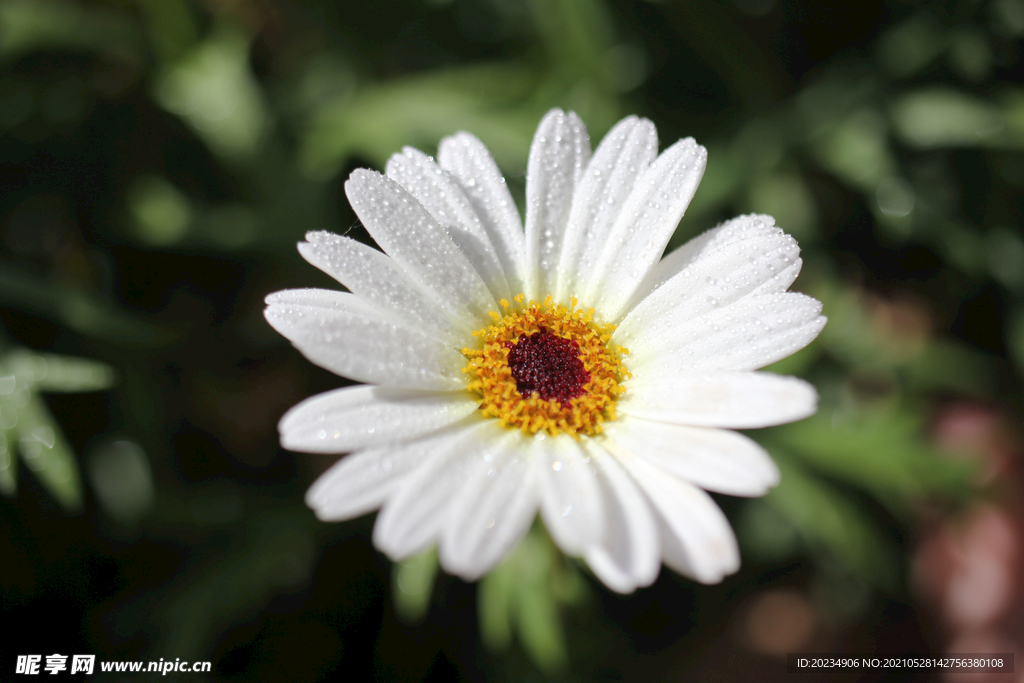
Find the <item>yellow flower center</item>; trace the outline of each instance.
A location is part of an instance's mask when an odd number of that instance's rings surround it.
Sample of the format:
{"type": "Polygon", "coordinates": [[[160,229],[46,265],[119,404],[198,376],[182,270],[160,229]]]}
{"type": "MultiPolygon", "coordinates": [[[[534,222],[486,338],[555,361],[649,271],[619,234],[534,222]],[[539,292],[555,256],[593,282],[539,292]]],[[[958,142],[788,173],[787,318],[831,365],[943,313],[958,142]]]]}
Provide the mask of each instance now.
{"type": "Polygon", "coordinates": [[[520,293],[512,306],[503,298],[499,303],[504,313],[490,312],[493,323],[473,333],[479,341],[478,348],[466,348],[461,351],[470,361],[462,371],[470,376],[466,389],[478,396],[483,415],[498,418],[503,426],[520,429],[533,434],[543,430],[550,434],[591,435],[601,434],[603,423],[615,419],[615,401],[625,390],[619,383],[630,376],[622,361],[629,349],[609,344],[615,325],[593,323],[594,309],[580,310],[574,297],[569,308],[555,304],[549,295],[541,305],[531,301],[524,306],[524,296],[520,293]]]}

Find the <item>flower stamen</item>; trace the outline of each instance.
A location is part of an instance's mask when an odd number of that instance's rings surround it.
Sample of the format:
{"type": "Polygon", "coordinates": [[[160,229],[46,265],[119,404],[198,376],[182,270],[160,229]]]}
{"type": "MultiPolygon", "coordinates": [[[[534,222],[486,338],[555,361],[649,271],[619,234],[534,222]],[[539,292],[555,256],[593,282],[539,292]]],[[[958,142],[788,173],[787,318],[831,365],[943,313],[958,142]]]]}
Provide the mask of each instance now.
{"type": "Polygon", "coordinates": [[[601,434],[603,422],[614,420],[616,399],[624,392],[621,382],[630,376],[621,359],[629,353],[625,347],[609,344],[614,325],[593,323],[594,309],[582,310],[574,297],[569,308],[555,304],[549,295],[541,305],[531,301],[524,306],[525,297],[521,294],[514,298],[514,305],[503,299],[499,303],[504,313],[490,312],[493,323],[473,333],[480,341],[479,347],[461,350],[470,362],[462,371],[470,376],[466,388],[479,397],[484,416],[498,418],[502,425],[534,434],[543,430],[550,434],[567,433],[574,436],[601,434]]]}

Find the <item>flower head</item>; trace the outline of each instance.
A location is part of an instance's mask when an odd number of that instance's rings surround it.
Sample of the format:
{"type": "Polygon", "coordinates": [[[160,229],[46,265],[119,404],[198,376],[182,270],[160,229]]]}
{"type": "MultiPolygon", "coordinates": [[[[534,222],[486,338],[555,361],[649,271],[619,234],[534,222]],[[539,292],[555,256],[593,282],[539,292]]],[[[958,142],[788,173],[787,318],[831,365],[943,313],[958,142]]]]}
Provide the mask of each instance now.
{"type": "Polygon", "coordinates": [[[300,253],[350,290],[286,290],[268,296],[267,320],[314,363],[366,385],[338,389],[306,400],[289,411],[279,424],[283,446],[302,452],[350,453],[324,474],[308,491],[307,502],[324,520],[347,519],[381,507],[373,535],[376,546],[397,561],[437,544],[443,568],[472,581],[492,569],[515,545],[540,513],[553,539],[567,554],[583,557],[596,575],[614,591],[629,592],[654,581],[661,563],[705,583],[717,582],[740,565],[732,528],[705,490],[744,496],[761,495],[778,481],[778,471],[767,453],[751,439],[729,429],[757,428],[800,419],[816,411],[816,392],[803,380],[755,371],[806,346],[825,325],[819,301],[787,290],[800,271],[799,246],[767,216],[739,216],[661,257],[704,172],[706,151],[688,137],[660,153],[652,122],[629,116],[608,133],[592,155],[585,127],[575,114],[554,110],[545,115],[534,139],[528,164],[525,229],[501,173],[481,142],[465,132],[442,140],[437,161],[410,147],[390,159],[386,175],[357,169],[344,187],[356,214],[384,252],[326,232],[308,233],[300,253]]]}

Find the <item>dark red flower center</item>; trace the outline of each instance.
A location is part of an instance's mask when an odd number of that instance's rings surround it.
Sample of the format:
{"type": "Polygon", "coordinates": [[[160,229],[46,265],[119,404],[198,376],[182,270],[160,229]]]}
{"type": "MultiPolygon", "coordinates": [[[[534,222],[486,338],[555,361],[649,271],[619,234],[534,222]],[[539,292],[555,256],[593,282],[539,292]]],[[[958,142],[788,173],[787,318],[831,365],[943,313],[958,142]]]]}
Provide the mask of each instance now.
{"type": "Polygon", "coordinates": [[[570,400],[585,394],[584,387],[592,379],[580,357],[580,346],[573,340],[560,337],[543,330],[529,335],[521,334],[516,343],[506,342],[509,351],[507,362],[520,394],[525,398],[536,392],[543,400],[556,400],[567,407],[570,400]]]}

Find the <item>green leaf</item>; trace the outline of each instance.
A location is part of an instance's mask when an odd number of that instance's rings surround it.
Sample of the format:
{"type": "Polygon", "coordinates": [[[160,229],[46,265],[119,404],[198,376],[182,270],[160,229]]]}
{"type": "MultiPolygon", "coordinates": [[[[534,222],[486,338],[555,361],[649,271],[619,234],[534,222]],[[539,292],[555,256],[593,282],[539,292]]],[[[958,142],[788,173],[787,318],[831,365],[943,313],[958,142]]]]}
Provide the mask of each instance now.
{"type": "Polygon", "coordinates": [[[773,215],[777,224],[804,244],[814,236],[815,232],[814,228],[818,220],[818,212],[813,195],[800,174],[794,173],[770,173],[756,177],[749,189],[749,203],[752,212],[773,215]]]}
{"type": "MultiPolygon", "coordinates": [[[[11,496],[16,493],[17,483],[17,460],[13,451],[13,446],[8,435],[10,430],[0,430],[0,494],[7,496],[11,496]]],[[[3,407],[0,405],[0,420],[3,420],[3,407]]]]}
{"type": "Polygon", "coordinates": [[[890,586],[895,578],[896,556],[875,526],[854,501],[834,487],[804,471],[800,466],[787,458],[779,456],[780,451],[772,450],[782,475],[780,484],[763,499],[792,525],[810,548],[834,558],[847,567],[852,573],[864,577],[881,586],[890,586]]]}
{"type": "Polygon", "coordinates": [[[302,144],[301,155],[305,172],[312,177],[323,178],[332,176],[350,155],[360,154],[382,168],[389,156],[405,144],[429,149],[435,147],[440,139],[459,130],[470,130],[484,142],[506,173],[520,173],[525,169],[527,152],[533,132],[548,102],[532,105],[524,102],[536,87],[536,76],[529,70],[514,64],[489,64],[480,66],[434,71],[422,76],[363,86],[352,95],[324,105],[315,111],[302,144]]]}
{"type": "Polygon", "coordinates": [[[145,24],[157,53],[162,61],[169,62],[178,58],[197,40],[197,30],[189,7],[185,0],[134,0],[146,18],[145,24]]]}
{"type": "Polygon", "coordinates": [[[993,51],[985,31],[973,26],[963,25],[953,31],[949,54],[949,63],[964,78],[973,81],[981,81],[989,75],[993,64],[993,51]]]}
{"type": "Polygon", "coordinates": [[[83,50],[103,54],[109,57],[142,64],[142,35],[138,25],[125,14],[99,6],[55,0],[4,0],[0,5],[0,56],[10,59],[35,50],[57,48],[83,50]]]}
{"type": "Polygon", "coordinates": [[[115,384],[116,374],[111,367],[98,361],[44,353],[34,353],[20,348],[9,354],[6,359],[6,365],[21,380],[31,381],[36,390],[51,393],[80,393],[107,390],[115,384]]]}
{"type": "Polygon", "coordinates": [[[251,70],[249,59],[249,38],[232,26],[222,25],[205,41],[188,52],[172,66],[164,70],[157,78],[155,95],[157,100],[165,109],[183,118],[214,151],[226,157],[246,158],[256,151],[270,125],[270,118],[264,101],[263,90],[251,70]]]}
{"type": "Polygon", "coordinates": [[[136,179],[129,189],[126,197],[128,208],[132,218],[131,224],[135,234],[147,245],[160,247],[176,243],[184,237],[193,221],[195,212],[189,198],[177,188],[160,175],[145,175],[136,179]]]}
{"type": "Polygon", "coordinates": [[[989,230],[986,235],[987,247],[987,264],[993,277],[1009,290],[1019,295],[1024,293],[1024,239],[1018,231],[1008,227],[996,227],[989,230]]]}
{"type": "Polygon", "coordinates": [[[599,84],[618,85],[615,71],[608,58],[615,42],[614,26],[604,3],[593,0],[531,0],[527,3],[539,33],[554,65],[565,72],[566,81],[586,79],[599,84]]]}
{"type": "Polygon", "coordinates": [[[13,430],[18,439],[20,454],[26,465],[35,475],[47,490],[68,511],[78,511],[82,504],[82,488],[78,465],[70,446],[38,395],[33,392],[23,406],[18,407],[18,422],[13,430]]]}
{"type": "Polygon", "coordinates": [[[880,37],[877,44],[877,54],[880,62],[893,76],[904,77],[912,75],[925,67],[940,55],[948,43],[947,32],[930,11],[921,11],[900,23],[888,28],[880,37]]]}
{"type": "Polygon", "coordinates": [[[924,346],[919,354],[905,365],[906,386],[908,390],[921,391],[953,391],[970,395],[990,395],[995,388],[997,369],[994,359],[956,340],[940,338],[931,340],[924,346]]]}
{"type": "Polygon", "coordinates": [[[518,620],[516,632],[529,658],[543,671],[549,674],[557,673],[566,667],[568,658],[564,634],[557,603],[547,582],[532,582],[522,585],[518,598],[518,620]]]}
{"type": "Polygon", "coordinates": [[[500,652],[505,650],[511,645],[512,633],[511,601],[510,597],[515,568],[507,561],[483,578],[478,585],[477,596],[478,613],[482,642],[493,652],[500,652]]]}
{"type": "Polygon", "coordinates": [[[881,182],[895,174],[897,166],[887,139],[887,127],[884,117],[872,107],[862,106],[844,116],[822,124],[820,129],[811,139],[811,151],[824,167],[851,186],[865,192],[874,192],[881,182]]]}
{"type": "Polygon", "coordinates": [[[1019,148],[1024,145],[1024,136],[1008,131],[1002,112],[997,106],[961,91],[946,87],[934,87],[911,92],[896,99],[890,110],[890,117],[897,132],[907,143],[919,147],[988,147],[1019,148]]]}
{"type": "Polygon", "coordinates": [[[395,565],[392,574],[392,589],[393,601],[396,612],[406,623],[414,624],[422,621],[428,610],[438,567],[438,560],[436,548],[432,548],[395,565]]]}
{"type": "Polygon", "coordinates": [[[16,464],[14,458],[15,447],[25,463],[47,490],[68,511],[80,510],[82,502],[82,488],[77,461],[59,426],[39,396],[39,391],[70,392],[93,391],[108,388],[114,382],[114,372],[110,367],[98,362],[49,354],[40,354],[21,349],[16,349],[0,357],[0,494],[13,495],[16,490],[16,464]]]}
{"type": "Polygon", "coordinates": [[[816,415],[797,423],[774,428],[770,431],[770,439],[795,456],[809,468],[866,490],[896,513],[905,513],[910,502],[935,495],[950,498],[961,498],[969,492],[972,470],[971,465],[945,458],[925,442],[922,435],[923,419],[916,413],[898,404],[886,403],[871,411],[857,412],[822,406],[816,415]]]}
{"type": "Polygon", "coordinates": [[[92,450],[86,468],[92,488],[101,507],[108,516],[127,529],[133,529],[151,509],[155,498],[155,488],[151,469],[146,455],[139,445],[126,439],[115,439],[104,443],[92,450]]]}
{"type": "Polygon", "coordinates": [[[508,559],[483,579],[478,586],[478,606],[482,641],[492,652],[500,652],[508,649],[514,634],[530,661],[546,675],[555,676],[564,670],[568,662],[568,652],[560,613],[561,605],[578,604],[586,598],[586,586],[574,568],[567,564],[542,525],[537,523],[508,559]]]}

